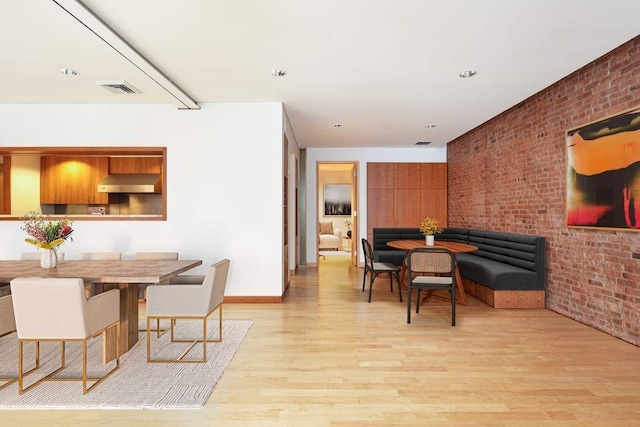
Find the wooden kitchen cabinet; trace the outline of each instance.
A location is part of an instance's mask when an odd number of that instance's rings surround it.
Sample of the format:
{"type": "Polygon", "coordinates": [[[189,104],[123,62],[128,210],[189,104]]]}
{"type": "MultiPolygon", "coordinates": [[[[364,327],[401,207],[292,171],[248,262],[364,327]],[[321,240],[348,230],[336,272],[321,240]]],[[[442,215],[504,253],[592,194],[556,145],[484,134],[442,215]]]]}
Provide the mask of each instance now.
{"type": "Polygon", "coordinates": [[[97,193],[98,183],[107,176],[109,169],[109,157],[60,156],[42,156],[41,161],[40,188],[40,204],[108,204],[108,193],[97,193]]]}
{"type": "Polygon", "coordinates": [[[136,157],[132,156],[126,157],[118,157],[114,156],[109,158],[109,173],[114,174],[136,173],[140,174],[147,173],[152,173],[161,174],[163,169],[163,157],[136,157]]]}

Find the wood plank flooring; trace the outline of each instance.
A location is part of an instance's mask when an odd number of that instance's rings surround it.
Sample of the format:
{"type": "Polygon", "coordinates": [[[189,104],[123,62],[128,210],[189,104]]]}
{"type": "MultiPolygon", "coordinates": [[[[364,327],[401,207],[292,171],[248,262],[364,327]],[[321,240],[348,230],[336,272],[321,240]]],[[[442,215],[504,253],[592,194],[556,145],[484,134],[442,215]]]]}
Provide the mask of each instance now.
{"type": "Polygon", "coordinates": [[[224,318],[253,319],[255,323],[203,410],[170,411],[94,411],[1,411],[0,425],[59,426],[117,425],[122,426],[386,426],[390,425],[461,426],[640,426],[640,349],[545,309],[500,310],[491,308],[471,297],[467,307],[458,306],[457,327],[450,327],[449,303],[431,300],[413,317],[411,326],[406,324],[406,305],[398,302],[397,290],[390,294],[387,278],[377,279],[371,304],[366,302],[368,292],[361,292],[362,270],[348,265],[348,258],[327,257],[318,268],[297,271],[283,304],[226,304],[224,318]]]}

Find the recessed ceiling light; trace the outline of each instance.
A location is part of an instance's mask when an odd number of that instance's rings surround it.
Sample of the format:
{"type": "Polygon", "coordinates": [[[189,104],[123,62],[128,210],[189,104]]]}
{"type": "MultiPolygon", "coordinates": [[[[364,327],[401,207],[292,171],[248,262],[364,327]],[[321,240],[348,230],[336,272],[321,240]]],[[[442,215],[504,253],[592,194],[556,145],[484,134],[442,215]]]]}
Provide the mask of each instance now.
{"type": "Polygon", "coordinates": [[[332,125],[335,129],[336,128],[342,127],[342,124],[340,123],[335,123],[332,125]]]}
{"type": "Polygon", "coordinates": [[[460,71],[459,77],[463,78],[467,78],[475,76],[477,73],[477,71],[472,69],[468,69],[470,70],[465,70],[461,72],[460,71]]]}
{"type": "Polygon", "coordinates": [[[65,68],[61,68],[59,71],[63,74],[73,76],[78,76],[79,74],[78,72],[72,69],[65,68]]]}
{"type": "Polygon", "coordinates": [[[272,75],[276,77],[282,77],[286,75],[286,71],[285,70],[277,69],[272,69],[270,73],[272,75]]]}
{"type": "Polygon", "coordinates": [[[434,128],[438,125],[434,124],[429,124],[425,125],[425,128],[434,128]]]}

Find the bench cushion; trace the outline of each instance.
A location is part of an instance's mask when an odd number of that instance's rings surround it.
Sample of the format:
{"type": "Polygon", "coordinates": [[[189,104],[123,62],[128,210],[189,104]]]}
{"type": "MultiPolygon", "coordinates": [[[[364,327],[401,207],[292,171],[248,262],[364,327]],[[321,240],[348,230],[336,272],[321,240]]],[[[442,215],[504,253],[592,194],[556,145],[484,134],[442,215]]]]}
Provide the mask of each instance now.
{"type": "Polygon", "coordinates": [[[443,232],[435,234],[435,240],[451,241],[463,243],[468,243],[469,229],[465,228],[460,228],[448,227],[443,229],[443,232]]]}
{"type": "Polygon", "coordinates": [[[396,266],[401,266],[405,257],[406,253],[405,251],[389,248],[390,249],[375,251],[375,261],[377,262],[390,263],[396,266]]]}
{"type": "Polygon", "coordinates": [[[405,251],[391,248],[387,246],[387,242],[395,240],[420,240],[424,239],[424,235],[420,232],[419,228],[373,228],[373,243],[372,247],[374,252],[374,260],[380,262],[386,262],[398,266],[402,265],[405,255],[405,251]]]}
{"type": "Polygon", "coordinates": [[[461,275],[482,284],[495,290],[545,290],[544,283],[540,283],[536,272],[513,265],[478,256],[471,253],[459,253],[455,255],[461,275]]]}

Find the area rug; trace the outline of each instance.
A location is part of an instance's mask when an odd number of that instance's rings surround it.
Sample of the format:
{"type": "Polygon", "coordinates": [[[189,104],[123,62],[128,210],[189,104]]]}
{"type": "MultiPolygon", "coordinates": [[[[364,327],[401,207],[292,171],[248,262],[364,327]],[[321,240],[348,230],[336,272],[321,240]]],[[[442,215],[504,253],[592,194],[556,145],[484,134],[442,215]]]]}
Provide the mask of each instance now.
{"type": "MultiPolygon", "coordinates": [[[[83,396],[81,381],[47,381],[22,395],[18,395],[17,382],[0,391],[0,409],[84,409],[88,408],[103,409],[189,409],[203,407],[252,325],[252,320],[224,320],[223,325],[223,340],[219,343],[207,343],[207,363],[146,363],[146,334],[141,333],[139,342],[120,359],[120,369],[87,394],[83,396]]],[[[0,339],[0,377],[15,376],[17,372],[17,338],[15,333],[0,339]]],[[[60,345],[56,343],[42,343],[41,348],[41,374],[34,373],[26,377],[25,386],[58,367],[60,359],[60,345]]],[[[101,363],[102,340],[98,338],[90,341],[88,349],[88,376],[100,376],[114,365],[101,363]]],[[[157,358],[176,357],[190,344],[171,343],[168,332],[158,340],[152,337],[152,354],[157,358]]],[[[81,348],[79,343],[67,343],[65,376],[81,376],[81,348]]],[[[179,337],[197,337],[202,325],[201,321],[179,321],[175,328],[179,337]]],[[[33,366],[34,345],[29,343],[25,345],[25,369],[33,366]]],[[[217,318],[213,318],[208,324],[210,338],[215,339],[218,335],[217,318]]],[[[185,358],[195,359],[201,356],[202,347],[198,343],[185,358]]],[[[145,327],[142,320],[139,327],[145,327]]]]}

